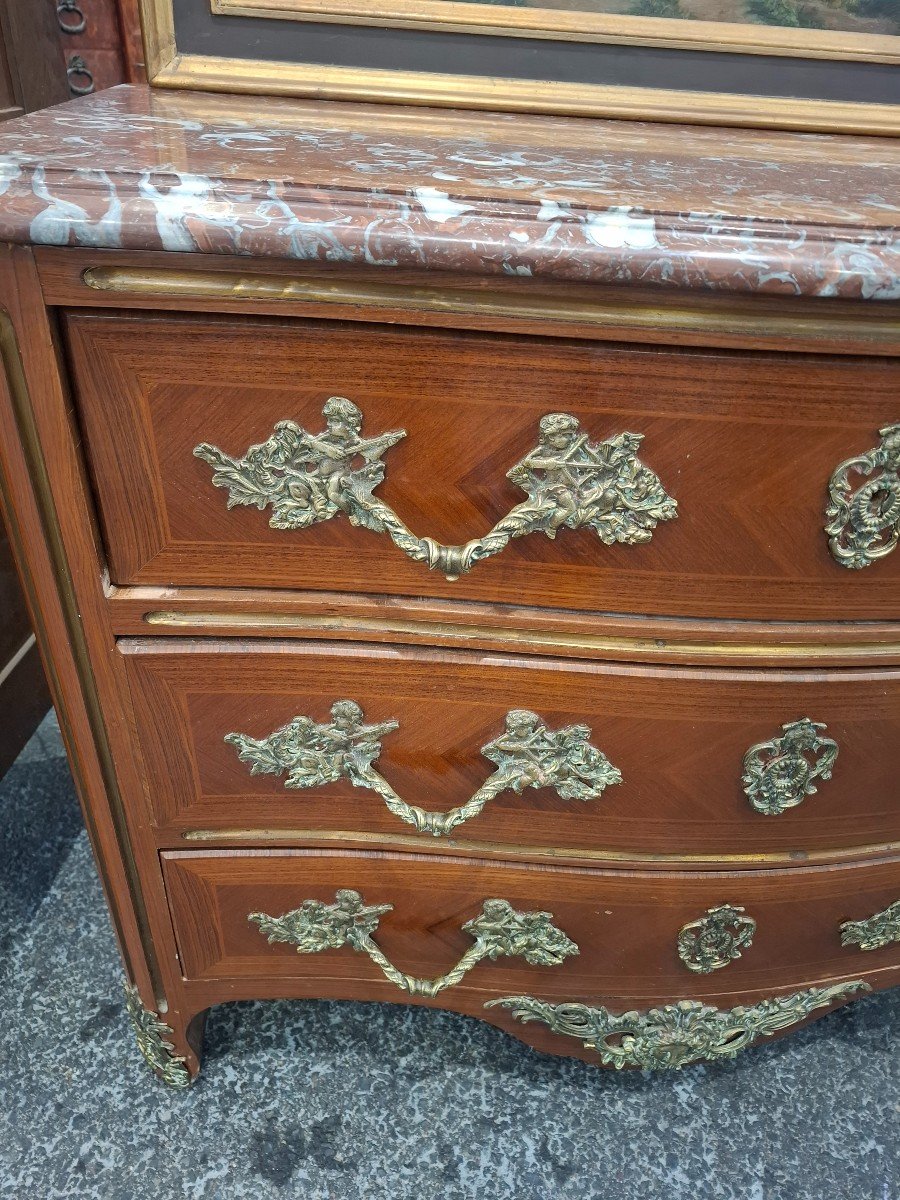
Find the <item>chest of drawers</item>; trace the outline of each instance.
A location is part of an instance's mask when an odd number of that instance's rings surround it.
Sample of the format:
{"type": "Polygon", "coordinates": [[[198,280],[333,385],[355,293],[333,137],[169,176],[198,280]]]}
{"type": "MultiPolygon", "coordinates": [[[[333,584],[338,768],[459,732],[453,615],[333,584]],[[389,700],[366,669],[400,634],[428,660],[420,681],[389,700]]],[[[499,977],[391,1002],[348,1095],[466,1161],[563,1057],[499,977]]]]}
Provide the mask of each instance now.
{"type": "Polygon", "coordinates": [[[617,1067],[671,1068],[724,1059],[865,992],[897,983],[900,960],[900,314],[896,143],[533,118],[440,115],[328,105],[161,95],[127,87],[30,118],[0,135],[0,307],[4,376],[0,460],[7,513],[123,958],[140,1050],[167,1083],[184,1086],[199,1070],[204,1012],[239,998],[363,998],[452,1008],[491,1022],[540,1049],[617,1067]],[[734,168],[721,188],[696,174],[697,163],[728,144],[734,168]]]}

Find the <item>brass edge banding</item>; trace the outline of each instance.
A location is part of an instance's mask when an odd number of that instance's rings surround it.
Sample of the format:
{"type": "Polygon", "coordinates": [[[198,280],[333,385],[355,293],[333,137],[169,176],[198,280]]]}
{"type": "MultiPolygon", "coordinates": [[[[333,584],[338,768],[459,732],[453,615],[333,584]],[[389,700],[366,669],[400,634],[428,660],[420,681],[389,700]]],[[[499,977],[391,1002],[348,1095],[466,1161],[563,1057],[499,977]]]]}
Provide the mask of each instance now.
{"type": "MultiPolygon", "coordinates": [[[[146,908],[127,827],[87,647],[41,443],[32,412],[30,396],[12,319],[0,308],[0,354],[13,405],[14,414],[31,479],[79,681],[88,720],[110,804],[116,838],[120,850],[153,991],[159,1008],[165,1001],[146,908]]],[[[128,976],[134,978],[133,968],[108,876],[98,861],[128,976]]],[[[41,646],[49,646],[49,639],[30,572],[24,572],[31,610],[41,646]]],[[[16,543],[18,561],[25,566],[24,543],[0,474],[9,526],[16,543]]],[[[42,655],[56,697],[63,693],[51,654],[42,655]]],[[[89,792],[76,756],[69,760],[81,796],[87,797],[89,792]]],[[[58,713],[66,746],[76,743],[63,705],[58,713]]],[[[94,847],[101,844],[89,804],[82,807],[94,847]]]]}
{"type": "MultiPolygon", "coordinates": [[[[803,852],[773,852],[750,854],[709,854],[703,855],[651,854],[623,851],[546,847],[452,839],[441,843],[441,853],[449,848],[491,855],[503,855],[511,859],[548,858],[553,860],[588,861],[592,863],[629,863],[638,871],[641,863],[688,867],[695,866],[730,868],[735,865],[787,865],[799,868],[808,868],[854,856],[866,859],[889,857],[900,853],[900,843],[885,843],[828,850],[803,852]]],[[[340,830],[290,828],[282,829],[260,828],[227,828],[223,829],[189,829],[180,834],[184,842],[277,842],[302,843],[319,842],[338,845],[355,843],[363,847],[401,847],[428,853],[432,844],[420,836],[398,833],[383,834],[340,830]]]]}
{"type": "Polygon", "coordinates": [[[658,657],[664,652],[666,657],[687,659],[732,658],[742,661],[755,658],[828,659],[900,657],[900,642],[860,643],[781,643],[774,645],[762,643],[728,643],[692,641],[662,641],[657,638],[637,638],[556,633],[543,630],[511,629],[423,620],[266,613],[153,610],[145,613],[143,619],[148,625],[181,628],[220,628],[302,630],[312,633],[381,634],[392,636],[406,635],[436,638],[445,641],[469,641],[476,639],[520,646],[529,642],[540,647],[600,652],[623,652],[638,657],[658,657]]]}
{"type": "Polygon", "coordinates": [[[474,294],[452,287],[401,286],[389,283],[352,283],[299,277],[255,275],[228,271],[193,271],[159,268],[98,267],[84,269],[81,280],[92,290],[152,297],[290,302],[343,305],[526,320],[541,320],[656,331],[774,337],[781,335],[796,341],[820,342],[842,334],[895,347],[900,339],[900,312],[890,312],[879,320],[870,316],[844,317],[767,314],[755,318],[748,312],[724,309],[696,311],[682,305],[583,302],[545,297],[539,300],[491,289],[474,294]]]}

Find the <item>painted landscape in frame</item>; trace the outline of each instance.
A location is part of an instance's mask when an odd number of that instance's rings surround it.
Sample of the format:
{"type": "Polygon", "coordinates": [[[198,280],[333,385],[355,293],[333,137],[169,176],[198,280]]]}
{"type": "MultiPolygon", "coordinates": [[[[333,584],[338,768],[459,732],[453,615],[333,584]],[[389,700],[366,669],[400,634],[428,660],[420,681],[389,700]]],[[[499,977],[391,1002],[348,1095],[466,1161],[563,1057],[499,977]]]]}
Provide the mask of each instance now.
{"type": "Polygon", "coordinates": [[[758,25],[778,28],[813,29],[862,34],[900,35],[900,0],[480,0],[484,3],[521,8],[538,8],[608,15],[634,16],[758,25]]]}

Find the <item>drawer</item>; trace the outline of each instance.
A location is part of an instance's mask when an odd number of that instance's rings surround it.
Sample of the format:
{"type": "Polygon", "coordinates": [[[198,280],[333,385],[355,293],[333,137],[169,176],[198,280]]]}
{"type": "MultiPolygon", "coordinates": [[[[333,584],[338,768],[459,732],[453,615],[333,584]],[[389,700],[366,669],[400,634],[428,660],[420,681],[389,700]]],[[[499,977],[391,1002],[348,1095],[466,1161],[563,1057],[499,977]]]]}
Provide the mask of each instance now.
{"type": "Polygon", "coordinates": [[[868,950],[847,942],[841,924],[872,916],[900,897],[900,861],[825,870],[806,868],[777,872],[649,874],[512,865],[424,856],[297,850],[293,851],[167,852],[161,856],[182,969],[187,980],[238,980],[248,977],[280,981],[289,995],[292,981],[312,981],[317,996],[358,994],[370,999],[468,1001],[512,994],[538,995],[558,1002],[620,997],[634,1004],[710,996],[747,996],[834,979],[871,979],[900,963],[900,944],[868,950]],[[362,923],[388,965],[345,936],[362,923]],[[480,941],[495,947],[496,955],[465,955],[480,941]],[[698,949],[697,933],[706,934],[706,949],[698,949]],[[545,914],[546,919],[523,919],[526,913],[545,914]]]}
{"type": "Polygon", "coordinates": [[[133,639],[119,642],[130,686],[151,809],[162,840],[186,836],[255,841],[265,834],[309,842],[314,833],[348,831],[420,841],[426,847],[503,845],[599,854],[744,856],[828,852],[900,840],[897,781],[900,764],[900,670],[805,672],[704,670],[591,663],[475,653],[302,642],[194,642],[176,639],[133,639]],[[427,820],[405,805],[432,813],[427,820]]]}
{"type": "MultiPolygon", "coordinates": [[[[839,465],[880,446],[879,430],[900,419],[900,360],[654,348],[343,323],[73,313],[65,322],[78,403],[113,583],[305,589],[468,599],[595,611],[792,620],[900,617],[900,554],[887,554],[853,570],[833,556],[824,530],[830,483],[839,465]],[[300,433],[323,434],[325,402],[334,395],[348,397],[361,416],[365,452],[349,461],[335,447],[360,446],[352,407],[329,408],[329,440],[311,445],[300,433]],[[275,446],[230,466],[287,420],[275,446]],[[540,431],[543,416],[568,413],[579,425],[557,424],[540,431]]],[[[871,499],[888,536],[899,502],[882,493],[871,499]]],[[[853,495],[865,476],[851,473],[837,491],[853,495]]]]}

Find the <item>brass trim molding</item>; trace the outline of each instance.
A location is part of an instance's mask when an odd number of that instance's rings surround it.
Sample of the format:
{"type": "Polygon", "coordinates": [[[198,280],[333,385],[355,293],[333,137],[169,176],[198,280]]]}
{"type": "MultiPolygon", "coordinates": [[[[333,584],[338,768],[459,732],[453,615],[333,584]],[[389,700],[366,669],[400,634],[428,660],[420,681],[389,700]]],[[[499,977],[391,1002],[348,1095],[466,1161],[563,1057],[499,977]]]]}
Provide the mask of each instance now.
{"type": "Polygon", "coordinates": [[[284,787],[292,789],[320,787],[346,778],[356,787],[372,790],[381,797],[390,812],[418,831],[441,837],[480,814],[488,803],[507,790],[519,795],[526,788],[553,788],[561,798],[587,801],[600,797],[607,786],[622,782],[621,772],[588,740],[592,730],[584,724],[552,730],[533,712],[515,709],[506,714],[504,731],[482,748],[482,753],[496,768],[466,803],[445,812],[427,810],[404,801],[373,765],[381,755],[381,738],[400,727],[395,719],[367,727],[361,706],[346,698],[331,705],[331,723],[320,725],[307,716],[298,716],[260,740],[241,733],[228,733],[223,740],[237,749],[239,760],[250,765],[250,774],[286,775],[284,787]]]}
{"type": "Polygon", "coordinates": [[[826,301],[818,302],[823,310],[815,314],[803,313],[753,312],[724,298],[714,308],[695,307],[667,298],[655,303],[628,300],[558,298],[545,294],[533,298],[526,290],[511,292],[489,287],[471,291],[444,281],[439,285],[404,285],[371,280],[359,281],[273,274],[147,267],[143,268],[92,266],[82,272],[83,283],[94,291],[151,298],[239,301],[291,302],[528,321],[541,321],[669,333],[790,338],[791,342],[825,343],[845,335],[871,342],[871,352],[895,350],[900,340],[900,309],[868,304],[859,313],[830,315],[826,301]]]}
{"type": "Polygon", "coordinates": [[[260,912],[249,913],[248,918],[271,943],[286,943],[294,946],[298,954],[312,954],[349,945],[354,950],[368,955],[389,981],[410,995],[432,997],[459,983],[470,970],[487,957],[493,962],[499,957],[520,957],[533,966],[559,966],[567,957],[580,954],[578,946],[553,924],[550,912],[518,912],[504,899],[486,899],[478,916],[466,922],[461,928],[474,939],[474,943],[450,971],[435,979],[424,979],[402,972],[391,963],[373,939],[382,916],[394,910],[392,903],[366,906],[358,891],[338,890],[332,905],[315,899],[305,899],[299,908],[276,918],[260,912]]]}
{"type": "Polygon", "coordinates": [[[824,662],[857,657],[861,659],[896,658],[900,655],[900,641],[872,643],[821,643],[781,642],[770,644],[760,642],[746,643],[668,639],[663,647],[658,639],[558,633],[542,629],[517,629],[416,619],[374,618],[283,613],[234,611],[148,610],[142,618],[148,625],[184,629],[219,629],[234,628],[246,631],[298,630],[311,635],[333,633],[397,636],[405,635],[439,639],[443,642],[469,642],[477,640],[520,646],[530,644],[536,647],[561,648],[602,653],[622,652],[637,659],[648,657],[658,660],[663,650],[667,659],[678,661],[712,658],[741,661],[756,659],[806,659],[824,662]]]}
{"type": "Polygon", "coordinates": [[[751,23],[645,17],[535,6],[526,8],[449,0],[333,0],[209,0],[213,14],[451,31],[493,35],[724,52],[891,63],[900,62],[900,36],[788,27],[751,23]]]}
{"type": "MultiPolygon", "coordinates": [[[[464,847],[467,852],[516,860],[547,859],[562,863],[570,860],[576,868],[581,861],[593,864],[632,864],[636,869],[674,866],[730,870],[733,866],[756,867],[788,866],[794,869],[815,868],[827,863],[887,858],[900,854],[900,843],[883,843],[799,852],[787,851],[734,854],[650,854],[633,851],[596,850],[482,842],[468,839],[448,845],[464,847]]],[[[386,834],[331,829],[244,827],[243,828],[189,829],[179,834],[183,842],[298,843],[386,848],[399,847],[419,852],[423,850],[421,839],[411,834],[394,833],[386,834]]]]}

